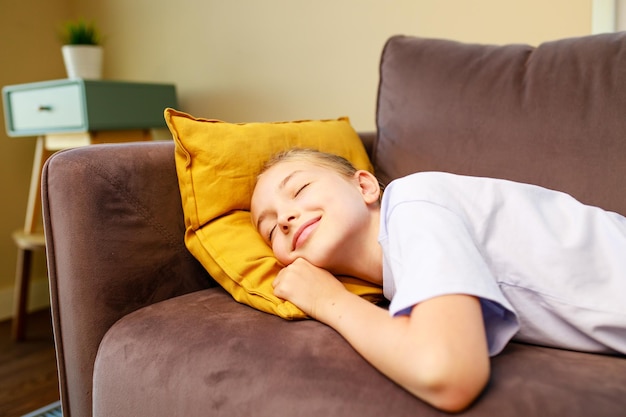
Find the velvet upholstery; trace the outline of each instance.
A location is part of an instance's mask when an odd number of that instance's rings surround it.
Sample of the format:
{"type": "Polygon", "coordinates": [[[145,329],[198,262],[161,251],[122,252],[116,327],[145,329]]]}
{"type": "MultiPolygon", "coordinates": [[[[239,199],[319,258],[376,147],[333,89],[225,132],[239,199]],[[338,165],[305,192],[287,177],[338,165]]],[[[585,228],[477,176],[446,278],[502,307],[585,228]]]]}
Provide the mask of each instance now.
{"type": "MultiPolygon", "coordinates": [[[[233,302],[230,296],[221,289],[208,289],[179,297],[142,309],[121,319],[103,339],[94,370],[94,416],[182,415],[187,416],[213,415],[270,417],[281,416],[340,416],[379,417],[383,412],[390,416],[444,416],[397,386],[370,366],[330,328],[314,321],[290,322],[233,302]]],[[[623,388],[611,387],[612,381],[626,382],[626,360],[511,343],[493,362],[493,379],[485,397],[463,415],[474,416],[550,416],[595,415],[594,410],[603,409],[610,415],[617,415],[624,410],[623,388]],[[584,392],[595,399],[572,395],[573,392],[584,392]]]]}
{"type": "Polygon", "coordinates": [[[378,101],[377,123],[379,136],[374,149],[375,172],[384,182],[417,171],[446,171],[461,174],[502,178],[535,184],[567,192],[585,203],[626,214],[626,194],[625,190],[626,120],[622,113],[626,105],[626,32],[620,33],[567,39],[545,43],[536,48],[524,45],[507,45],[503,46],[464,44],[452,41],[397,37],[386,44],[381,63],[381,79],[378,101]]]}
{"type": "MultiPolygon", "coordinates": [[[[101,145],[59,152],[45,165],[42,186],[54,329],[65,417],[115,416],[447,416],[410,395],[373,369],[333,330],[312,320],[290,322],[237,303],[214,283],[185,248],[183,216],[176,181],[173,142],[101,145]]],[[[626,121],[622,114],[626,100],[626,34],[613,34],[555,41],[534,48],[522,45],[490,46],[404,37],[391,38],[383,51],[377,115],[378,134],[361,136],[383,181],[417,170],[440,170],[517,179],[568,191],[584,201],[626,214],[626,138],[626,121]]],[[[464,416],[623,416],[626,409],[626,359],[511,343],[492,362],[492,377],[486,390],[464,416]]]]}

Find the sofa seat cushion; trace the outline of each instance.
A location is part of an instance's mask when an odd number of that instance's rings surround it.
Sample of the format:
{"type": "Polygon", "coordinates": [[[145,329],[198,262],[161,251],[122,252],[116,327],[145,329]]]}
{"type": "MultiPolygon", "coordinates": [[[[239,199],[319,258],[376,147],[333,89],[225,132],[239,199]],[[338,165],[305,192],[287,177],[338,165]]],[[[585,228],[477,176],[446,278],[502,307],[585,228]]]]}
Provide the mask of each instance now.
{"type": "Polygon", "coordinates": [[[236,302],[221,288],[216,287],[176,298],[147,307],[123,318],[110,329],[101,343],[94,369],[94,416],[122,417],[145,415],[180,416],[324,416],[337,415],[380,416],[381,410],[418,409],[422,404],[369,366],[343,339],[330,328],[315,321],[287,321],[236,302]]]}
{"type": "MultiPolygon", "coordinates": [[[[288,321],[235,302],[222,288],[212,288],[171,299],[139,310],[118,321],[108,332],[102,342],[95,362],[93,395],[94,416],[121,417],[145,415],[224,416],[399,416],[446,416],[399,388],[368,364],[332,329],[316,321],[288,321]]],[[[493,361],[493,382],[482,397],[464,415],[552,415],[556,416],[623,415],[623,387],[626,383],[626,359],[529,346],[512,343],[493,361]]]]}

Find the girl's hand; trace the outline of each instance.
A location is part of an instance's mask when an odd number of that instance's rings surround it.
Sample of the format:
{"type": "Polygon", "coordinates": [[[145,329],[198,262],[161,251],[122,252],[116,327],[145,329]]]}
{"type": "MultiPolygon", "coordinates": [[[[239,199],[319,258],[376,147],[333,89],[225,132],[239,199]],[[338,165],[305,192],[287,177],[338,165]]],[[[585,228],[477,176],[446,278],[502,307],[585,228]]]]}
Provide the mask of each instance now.
{"type": "Polygon", "coordinates": [[[277,297],[290,301],[310,316],[317,319],[321,309],[333,304],[333,300],[339,295],[347,291],[341,282],[336,279],[331,273],[321,268],[315,266],[302,258],[298,258],[291,264],[281,270],[277,276],[273,283],[274,293],[277,297]]]}

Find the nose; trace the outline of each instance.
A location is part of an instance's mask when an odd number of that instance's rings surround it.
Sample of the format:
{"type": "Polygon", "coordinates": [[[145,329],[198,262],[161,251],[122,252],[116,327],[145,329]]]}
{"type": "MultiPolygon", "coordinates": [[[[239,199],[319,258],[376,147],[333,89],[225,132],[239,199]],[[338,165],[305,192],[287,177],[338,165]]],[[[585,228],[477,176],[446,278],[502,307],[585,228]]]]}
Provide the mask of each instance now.
{"type": "Polygon", "coordinates": [[[283,233],[288,233],[293,223],[297,218],[297,213],[293,212],[287,212],[279,217],[278,221],[278,225],[280,229],[283,233]]]}

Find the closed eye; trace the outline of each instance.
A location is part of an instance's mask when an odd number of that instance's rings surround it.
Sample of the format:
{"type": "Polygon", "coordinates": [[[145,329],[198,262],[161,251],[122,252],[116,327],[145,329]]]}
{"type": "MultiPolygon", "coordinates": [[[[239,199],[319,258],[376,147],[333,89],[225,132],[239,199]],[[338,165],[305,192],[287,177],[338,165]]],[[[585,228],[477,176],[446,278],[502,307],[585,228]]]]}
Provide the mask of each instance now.
{"type": "Polygon", "coordinates": [[[305,184],[297,190],[294,196],[296,197],[309,185],[311,184],[309,183],[307,183],[305,184]]]}
{"type": "Polygon", "coordinates": [[[270,230],[267,237],[269,242],[273,241],[272,240],[273,235],[276,229],[276,225],[274,225],[270,230]]]}

